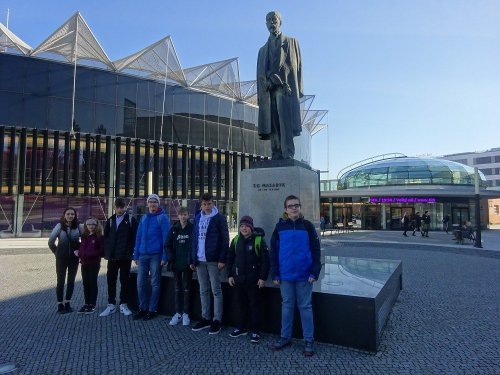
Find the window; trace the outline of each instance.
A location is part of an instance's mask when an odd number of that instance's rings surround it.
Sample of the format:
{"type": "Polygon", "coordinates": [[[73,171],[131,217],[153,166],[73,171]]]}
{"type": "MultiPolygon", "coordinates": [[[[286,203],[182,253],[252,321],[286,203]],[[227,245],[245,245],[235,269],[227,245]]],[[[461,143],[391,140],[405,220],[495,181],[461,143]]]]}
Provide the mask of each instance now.
{"type": "Polygon", "coordinates": [[[489,157],[480,157],[478,158],[474,158],[474,163],[477,164],[487,164],[492,162],[491,159],[493,158],[489,157]]]}
{"type": "Polygon", "coordinates": [[[493,208],[493,213],[494,215],[498,215],[499,214],[499,210],[500,206],[498,205],[494,205],[493,208]]]}

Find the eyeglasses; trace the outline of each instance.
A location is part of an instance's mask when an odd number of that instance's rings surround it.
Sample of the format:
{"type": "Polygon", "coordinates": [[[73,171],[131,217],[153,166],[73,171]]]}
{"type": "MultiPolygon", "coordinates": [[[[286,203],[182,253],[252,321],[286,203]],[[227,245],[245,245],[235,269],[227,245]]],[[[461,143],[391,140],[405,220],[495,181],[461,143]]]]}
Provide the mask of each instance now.
{"type": "Polygon", "coordinates": [[[290,204],[292,205],[287,205],[286,208],[289,209],[297,209],[301,207],[301,204],[290,204]]]}

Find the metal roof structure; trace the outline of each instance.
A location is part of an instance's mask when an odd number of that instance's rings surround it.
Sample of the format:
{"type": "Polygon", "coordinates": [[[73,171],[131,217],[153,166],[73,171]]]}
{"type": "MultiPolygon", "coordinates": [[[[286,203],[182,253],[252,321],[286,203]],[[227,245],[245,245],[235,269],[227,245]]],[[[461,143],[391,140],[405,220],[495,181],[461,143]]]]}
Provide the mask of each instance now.
{"type": "MultiPolygon", "coordinates": [[[[47,54],[56,56],[76,65],[90,63],[101,65],[106,69],[140,76],[184,87],[225,96],[251,105],[258,106],[256,80],[246,81],[240,81],[238,57],[187,68],[183,68],[174,46],[171,36],[167,36],[135,53],[112,62],[81,15],[78,11],[72,16],[38,46],[33,49],[14,34],[7,27],[0,23],[0,53],[8,49],[12,49],[25,55],[42,57],[47,54]]],[[[321,123],[328,111],[311,109],[315,95],[306,95],[301,98],[302,125],[313,135],[328,126],[321,123]]]]}
{"type": "Polygon", "coordinates": [[[182,68],[171,37],[168,36],[135,53],[121,59],[114,61],[114,65],[118,71],[127,71],[132,70],[147,74],[154,79],[167,79],[183,86],[187,85],[186,77],[182,68]]]}
{"type": "Polygon", "coordinates": [[[89,60],[102,63],[111,70],[115,70],[114,66],[79,12],[77,12],[71,17],[45,40],[41,44],[31,51],[30,55],[35,56],[45,52],[55,54],[61,56],[69,62],[75,63],[79,60],[89,60]]]}
{"type": "Polygon", "coordinates": [[[12,49],[25,55],[28,55],[32,49],[32,48],[18,37],[4,25],[5,24],[0,23],[0,52],[4,52],[8,49],[12,49]]]}

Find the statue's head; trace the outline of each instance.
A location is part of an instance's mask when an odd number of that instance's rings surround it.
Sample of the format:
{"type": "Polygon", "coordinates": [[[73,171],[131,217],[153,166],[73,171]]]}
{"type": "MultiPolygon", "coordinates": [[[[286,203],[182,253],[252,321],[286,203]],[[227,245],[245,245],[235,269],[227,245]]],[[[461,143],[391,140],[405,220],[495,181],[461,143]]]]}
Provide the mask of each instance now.
{"type": "Polygon", "coordinates": [[[281,19],[281,14],[277,11],[270,11],[266,16],[266,25],[268,29],[271,34],[277,35],[280,33],[281,19]]]}

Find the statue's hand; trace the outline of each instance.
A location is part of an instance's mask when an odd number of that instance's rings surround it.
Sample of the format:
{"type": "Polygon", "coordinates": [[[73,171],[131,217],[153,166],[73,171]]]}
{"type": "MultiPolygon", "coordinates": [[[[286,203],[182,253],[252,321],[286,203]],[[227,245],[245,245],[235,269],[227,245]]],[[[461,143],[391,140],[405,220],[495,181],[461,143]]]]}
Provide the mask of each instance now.
{"type": "Polygon", "coordinates": [[[283,82],[278,74],[272,74],[270,77],[271,82],[276,86],[280,86],[284,83],[283,82]]]}
{"type": "Polygon", "coordinates": [[[284,87],[285,94],[289,96],[291,96],[292,92],[292,91],[290,87],[287,83],[284,83],[283,87],[284,87]]]}

